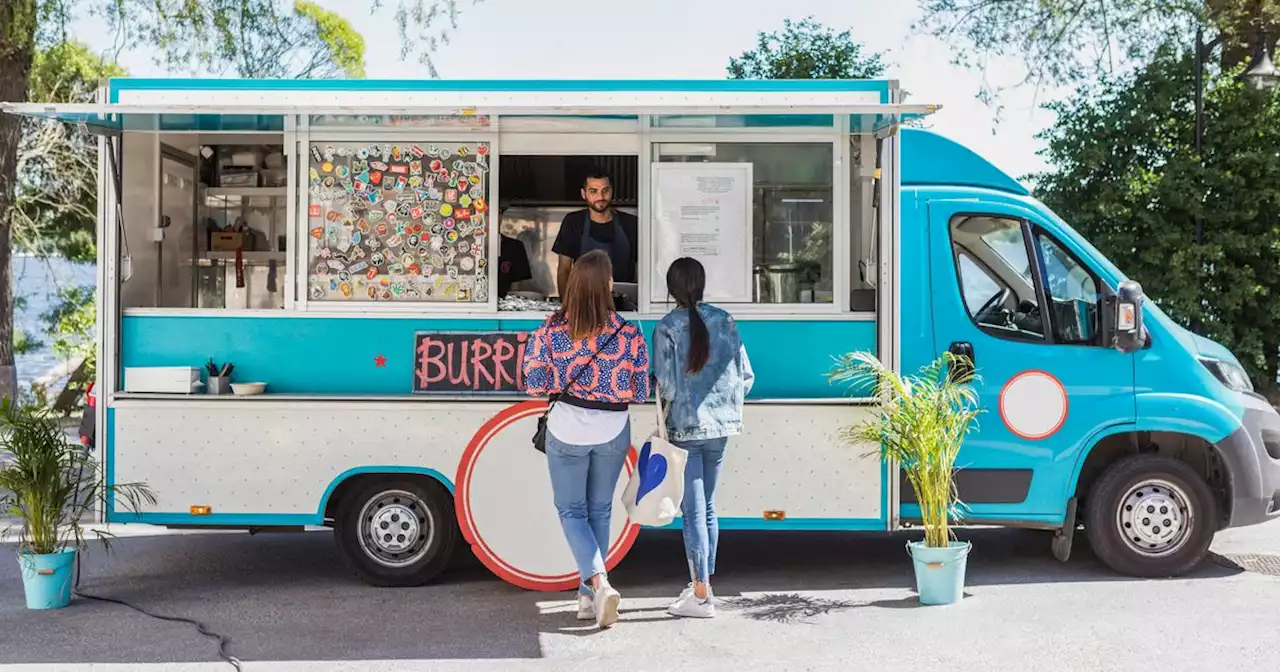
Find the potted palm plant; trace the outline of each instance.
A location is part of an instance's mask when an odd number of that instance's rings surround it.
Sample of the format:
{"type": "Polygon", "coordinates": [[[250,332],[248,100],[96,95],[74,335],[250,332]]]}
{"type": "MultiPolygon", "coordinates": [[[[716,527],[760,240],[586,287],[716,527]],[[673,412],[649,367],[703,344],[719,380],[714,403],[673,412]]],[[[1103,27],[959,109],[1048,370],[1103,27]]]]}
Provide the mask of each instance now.
{"type": "Polygon", "coordinates": [[[842,439],[852,444],[878,446],[871,454],[901,466],[917,497],[924,530],[924,541],[908,541],[908,551],[913,559],[918,595],[922,604],[950,604],[962,599],[969,543],[957,541],[951,531],[951,521],[960,519],[959,502],[954,484],[955,461],[964,439],[980,411],[970,362],[947,352],[913,376],[902,376],[868,353],[850,353],[839,357],[830,375],[831,381],[852,384],[859,396],[872,396],[880,401],[878,415],[844,430],[842,439]]]}
{"type": "MultiPolygon", "coordinates": [[[[69,605],[73,583],[73,570],[78,552],[87,549],[82,518],[104,499],[106,492],[113,492],[124,507],[136,510],[140,501],[155,503],[155,498],[144,484],[106,485],[98,466],[91,458],[88,450],[71,442],[55,418],[45,408],[14,402],[5,397],[0,403],[0,509],[18,520],[18,556],[28,609],[51,609],[69,605]]],[[[94,530],[106,548],[111,536],[104,531],[94,530]]],[[[13,528],[0,530],[0,536],[7,538],[13,534],[13,528]]]]}

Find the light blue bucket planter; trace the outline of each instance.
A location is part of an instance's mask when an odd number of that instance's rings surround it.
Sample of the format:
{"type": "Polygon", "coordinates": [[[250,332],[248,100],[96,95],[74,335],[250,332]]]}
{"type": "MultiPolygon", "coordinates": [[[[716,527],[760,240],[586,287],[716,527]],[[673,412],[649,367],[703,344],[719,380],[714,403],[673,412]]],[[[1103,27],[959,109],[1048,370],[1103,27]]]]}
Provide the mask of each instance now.
{"type": "Polygon", "coordinates": [[[926,546],[924,542],[912,541],[906,545],[913,560],[917,589],[921,603],[927,605],[944,605],[958,602],[962,599],[966,573],[967,557],[972,545],[968,542],[950,542],[947,548],[933,548],[926,546]]]}
{"type": "Polygon", "coordinates": [[[37,610],[65,608],[70,603],[73,578],[73,571],[76,554],[76,549],[65,549],[59,553],[39,555],[31,554],[20,554],[18,560],[20,565],[28,609],[37,610]]]}

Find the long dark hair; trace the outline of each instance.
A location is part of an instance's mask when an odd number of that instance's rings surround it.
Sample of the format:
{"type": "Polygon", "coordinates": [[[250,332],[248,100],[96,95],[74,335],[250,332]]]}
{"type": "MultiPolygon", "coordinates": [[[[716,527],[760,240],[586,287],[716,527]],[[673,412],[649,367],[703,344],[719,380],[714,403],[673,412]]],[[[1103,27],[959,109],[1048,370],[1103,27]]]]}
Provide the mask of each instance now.
{"type": "Polygon", "coordinates": [[[696,373],[702,370],[708,361],[710,354],[709,332],[697,309],[698,304],[702,301],[705,287],[705,270],[701,263],[694,258],[683,257],[673,261],[666,274],[666,283],[669,293],[675,300],[677,305],[688,310],[690,322],[690,347],[686,368],[689,373],[696,373]]]}
{"type": "Polygon", "coordinates": [[[614,306],[610,286],[612,275],[611,258],[601,250],[593,250],[583,255],[572,265],[559,316],[569,324],[572,339],[576,341],[597,333],[603,329],[610,320],[614,306]]]}

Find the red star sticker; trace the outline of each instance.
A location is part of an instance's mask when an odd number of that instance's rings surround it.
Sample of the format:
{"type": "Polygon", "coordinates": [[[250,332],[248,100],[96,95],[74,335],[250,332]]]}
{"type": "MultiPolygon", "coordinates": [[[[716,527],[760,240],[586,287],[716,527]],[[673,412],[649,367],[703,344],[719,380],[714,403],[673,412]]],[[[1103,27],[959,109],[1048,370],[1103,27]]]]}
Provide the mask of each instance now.
{"type": "Polygon", "coordinates": [[[385,367],[387,360],[383,355],[379,354],[374,358],[374,362],[376,367],[381,368],[385,367]]]}

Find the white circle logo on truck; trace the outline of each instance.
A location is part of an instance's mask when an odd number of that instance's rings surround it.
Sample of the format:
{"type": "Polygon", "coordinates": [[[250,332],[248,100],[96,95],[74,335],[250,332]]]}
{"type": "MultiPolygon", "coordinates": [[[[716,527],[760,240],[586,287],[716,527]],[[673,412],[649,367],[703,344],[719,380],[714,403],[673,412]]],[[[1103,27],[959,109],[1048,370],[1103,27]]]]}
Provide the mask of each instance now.
{"type": "Polygon", "coordinates": [[[1033,370],[1017,374],[1005,384],[999,395],[999,411],[1005,426],[1018,437],[1030,440],[1045,439],[1057,432],[1064,424],[1068,411],[1068,400],[1065,388],[1057,378],[1043,371],[1033,370]]]}

